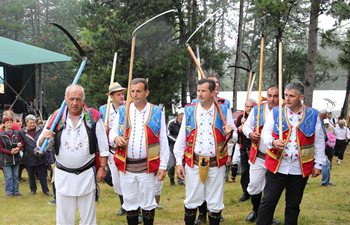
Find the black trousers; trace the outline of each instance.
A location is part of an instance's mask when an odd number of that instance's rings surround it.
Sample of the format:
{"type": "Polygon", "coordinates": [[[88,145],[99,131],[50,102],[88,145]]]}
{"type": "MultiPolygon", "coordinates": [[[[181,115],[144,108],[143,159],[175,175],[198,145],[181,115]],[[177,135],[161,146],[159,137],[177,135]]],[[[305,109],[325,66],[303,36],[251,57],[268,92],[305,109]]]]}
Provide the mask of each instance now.
{"type": "Polygon", "coordinates": [[[336,142],[334,149],[335,150],[334,155],[338,157],[338,159],[343,160],[345,150],[348,143],[346,140],[341,140],[337,139],[336,142]]]}
{"type": "Polygon", "coordinates": [[[287,175],[278,173],[274,174],[267,170],[266,177],[266,185],[264,189],[264,195],[261,203],[259,208],[257,220],[256,225],[271,225],[275,209],[281,195],[284,189],[286,190],[286,195],[285,199],[286,203],[285,214],[285,218],[284,225],[298,225],[298,217],[300,210],[300,204],[302,199],[305,186],[309,177],[303,179],[302,175],[287,175]]]}
{"type": "Polygon", "coordinates": [[[26,166],[26,169],[28,174],[30,190],[36,192],[37,190],[36,180],[35,176],[35,172],[37,172],[38,176],[41,186],[43,193],[45,193],[49,192],[48,186],[47,183],[47,166],[44,164],[36,166],[26,166]]]}
{"type": "Polygon", "coordinates": [[[250,166],[248,160],[249,162],[249,156],[247,150],[248,149],[243,148],[241,149],[240,150],[241,170],[241,179],[240,181],[243,193],[243,194],[248,195],[249,195],[247,189],[249,182],[249,174],[250,166]]]}

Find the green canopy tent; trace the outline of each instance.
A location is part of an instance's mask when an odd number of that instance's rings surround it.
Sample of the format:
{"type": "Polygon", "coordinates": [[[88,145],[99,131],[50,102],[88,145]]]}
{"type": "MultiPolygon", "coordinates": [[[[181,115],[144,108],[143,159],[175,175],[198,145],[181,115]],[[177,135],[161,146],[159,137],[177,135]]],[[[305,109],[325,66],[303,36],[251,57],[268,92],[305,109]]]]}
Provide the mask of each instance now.
{"type": "Polygon", "coordinates": [[[0,111],[9,108],[13,109],[17,113],[25,113],[31,106],[33,111],[36,107],[41,113],[43,108],[42,103],[42,64],[71,61],[71,57],[31,45],[5,38],[0,36],[0,111]]]}

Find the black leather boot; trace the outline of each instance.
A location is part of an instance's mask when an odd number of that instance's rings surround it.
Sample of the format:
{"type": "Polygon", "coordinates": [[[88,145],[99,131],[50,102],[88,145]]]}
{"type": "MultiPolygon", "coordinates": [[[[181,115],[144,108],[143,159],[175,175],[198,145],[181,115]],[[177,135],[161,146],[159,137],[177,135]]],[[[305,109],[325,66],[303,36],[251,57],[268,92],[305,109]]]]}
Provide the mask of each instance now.
{"type": "Polygon", "coordinates": [[[197,209],[187,209],[185,206],[185,215],[184,222],[185,220],[185,225],[194,225],[196,218],[197,209]]]}
{"type": "Polygon", "coordinates": [[[221,211],[217,213],[209,212],[209,225],[219,225],[220,223],[221,215],[221,211]]]}
{"type": "Polygon", "coordinates": [[[133,210],[131,211],[125,211],[128,225],[138,225],[138,217],[139,213],[138,210],[133,210]]]}
{"type": "Polygon", "coordinates": [[[231,166],[231,178],[232,182],[235,182],[236,181],[236,177],[238,172],[238,165],[236,164],[232,165],[231,166]]]}
{"type": "Polygon", "coordinates": [[[155,209],[151,210],[142,210],[143,222],[144,225],[153,225],[154,221],[155,209]]]}
{"type": "Polygon", "coordinates": [[[123,196],[121,195],[119,195],[120,203],[120,208],[118,212],[116,214],[117,216],[121,216],[125,214],[125,211],[122,207],[124,201],[123,200],[123,196]]]}
{"type": "Polygon", "coordinates": [[[201,206],[198,207],[199,213],[199,215],[196,221],[195,220],[195,225],[199,225],[205,223],[207,220],[207,205],[206,201],[204,201],[201,206]]]}

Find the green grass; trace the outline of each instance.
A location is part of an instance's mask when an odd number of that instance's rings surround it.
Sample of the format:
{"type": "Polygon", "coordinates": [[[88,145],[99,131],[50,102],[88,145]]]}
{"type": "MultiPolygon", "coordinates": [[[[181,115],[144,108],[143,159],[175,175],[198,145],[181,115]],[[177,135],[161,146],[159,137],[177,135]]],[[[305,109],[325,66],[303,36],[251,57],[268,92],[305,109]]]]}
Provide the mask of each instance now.
{"type": "MultiPolygon", "coordinates": [[[[344,162],[340,167],[334,163],[332,171],[331,180],[337,186],[324,187],[320,186],[321,176],[314,178],[310,178],[305,190],[299,218],[299,224],[304,225],[331,225],[336,224],[343,225],[350,224],[350,177],[349,173],[350,163],[350,154],[348,149],[346,153],[344,162]]],[[[23,195],[22,197],[6,197],[5,195],[2,172],[0,175],[0,185],[1,189],[0,198],[0,224],[13,225],[50,225],[55,224],[55,206],[47,203],[51,198],[43,195],[40,191],[40,186],[38,181],[38,193],[34,196],[30,194],[26,171],[23,172],[24,181],[20,183],[20,190],[23,195]]],[[[183,205],[183,201],[185,197],[185,192],[184,187],[180,186],[170,187],[168,178],[166,178],[161,198],[161,203],[164,209],[156,210],[155,225],[173,225],[184,224],[183,219],[184,210],[183,205]]],[[[252,208],[250,201],[239,203],[238,200],[242,193],[239,182],[225,184],[225,209],[222,211],[225,218],[223,225],[246,224],[245,218],[252,208]]],[[[97,204],[97,224],[104,225],[126,224],[125,216],[120,217],[114,216],[119,207],[119,201],[118,197],[108,185],[104,183],[100,183],[102,193],[97,204]]],[[[275,212],[275,217],[282,221],[284,217],[284,196],[283,194],[275,212]]],[[[78,225],[78,215],[76,221],[78,225]]]]}

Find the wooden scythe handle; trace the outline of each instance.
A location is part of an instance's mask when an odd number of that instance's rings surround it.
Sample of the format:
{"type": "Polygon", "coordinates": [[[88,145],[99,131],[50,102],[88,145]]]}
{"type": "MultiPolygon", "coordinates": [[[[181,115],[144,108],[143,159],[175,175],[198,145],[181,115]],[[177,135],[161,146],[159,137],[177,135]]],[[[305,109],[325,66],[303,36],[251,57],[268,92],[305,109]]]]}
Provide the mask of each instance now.
{"type": "MultiPolygon", "coordinates": [[[[247,90],[246,99],[245,101],[246,103],[249,98],[250,94],[250,90],[252,82],[252,78],[253,74],[252,70],[250,70],[249,75],[247,86],[247,90]]],[[[246,112],[245,108],[244,106],[243,115],[244,116],[246,112]]]]}
{"type": "Polygon", "coordinates": [[[201,79],[205,79],[206,77],[203,70],[202,69],[192,49],[189,44],[186,44],[186,47],[192,59],[200,73],[201,77],[201,79]]]}
{"type": "Polygon", "coordinates": [[[260,125],[260,118],[261,114],[260,110],[261,108],[261,104],[262,96],[261,98],[262,86],[263,69],[264,59],[264,36],[263,34],[261,38],[260,51],[260,58],[259,73],[258,96],[257,121],[256,128],[256,132],[261,132],[259,131],[260,125]]]}
{"type": "Polygon", "coordinates": [[[131,96],[131,92],[130,87],[131,89],[131,84],[133,72],[133,66],[135,50],[135,45],[136,39],[135,34],[132,38],[131,52],[130,61],[129,71],[128,84],[127,94],[126,107],[126,112],[124,121],[123,134],[123,138],[126,139],[126,127],[129,116],[129,111],[130,105],[132,101],[131,96]]]}
{"type": "MultiPolygon", "coordinates": [[[[105,119],[104,123],[106,128],[108,124],[108,122],[110,111],[110,106],[111,98],[109,94],[108,95],[106,111],[105,119]]],[[[113,65],[111,75],[110,82],[110,84],[111,86],[114,81],[116,66],[117,57],[117,53],[114,54],[113,65]]]]}
{"type": "Polygon", "coordinates": [[[282,127],[282,106],[283,102],[282,95],[282,41],[280,41],[278,47],[278,77],[279,95],[279,139],[282,140],[283,140],[282,127]]]}

